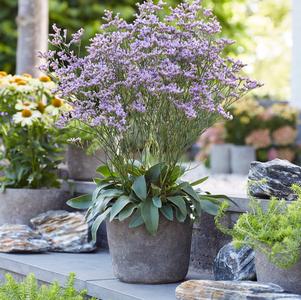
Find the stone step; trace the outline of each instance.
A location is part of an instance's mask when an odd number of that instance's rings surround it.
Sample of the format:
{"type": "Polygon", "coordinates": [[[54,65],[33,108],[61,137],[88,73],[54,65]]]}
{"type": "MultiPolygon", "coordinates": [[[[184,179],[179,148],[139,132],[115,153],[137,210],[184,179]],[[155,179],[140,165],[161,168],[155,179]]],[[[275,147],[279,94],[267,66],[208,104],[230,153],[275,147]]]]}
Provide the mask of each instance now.
{"type": "MultiPolygon", "coordinates": [[[[107,251],[100,251],[95,253],[85,254],[54,253],[38,254],[8,254],[0,253],[0,280],[3,280],[4,273],[10,273],[18,278],[22,278],[30,273],[34,273],[38,281],[45,283],[49,283],[57,280],[63,287],[70,272],[74,272],[76,276],[75,288],[80,289],[87,289],[89,296],[98,298],[102,300],[175,300],[175,290],[179,283],[158,285],[128,284],[120,282],[113,274],[110,256],[107,251]]],[[[188,275],[187,279],[211,279],[209,274],[191,274],[188,275]]]]}

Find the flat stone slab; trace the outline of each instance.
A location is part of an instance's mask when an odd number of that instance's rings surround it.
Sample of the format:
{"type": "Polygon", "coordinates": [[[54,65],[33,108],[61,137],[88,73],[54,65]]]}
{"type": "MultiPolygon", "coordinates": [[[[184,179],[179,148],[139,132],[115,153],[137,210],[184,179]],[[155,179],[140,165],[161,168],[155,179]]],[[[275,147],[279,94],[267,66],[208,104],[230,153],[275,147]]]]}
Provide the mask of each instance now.
{"type": "MultiPolygon", "coordinates": [[[[39,281],[49,283],[57,280],[61,285],[65,285],[69,272],[74,272],[76,275],[75,287],[79,289],[87,289],[89,296],[98,298],[102,300],[175,300],[175,289],[179,284],[148,285],[140,284],[129,284],[123,283],[116,279],[112,271],[111,259],[109,253],[104,250],[99,252],[86,254],[86,253],[79,254],[63,253],[29,254],[8,254],[0,253],[0,281],[5,273],[9,272],[22,277],[30,273],[34,273],[39,281]]],[[[213,278],[207,274],[194,274],[190,273],[186,279],[209,279],[213,278]]]]}

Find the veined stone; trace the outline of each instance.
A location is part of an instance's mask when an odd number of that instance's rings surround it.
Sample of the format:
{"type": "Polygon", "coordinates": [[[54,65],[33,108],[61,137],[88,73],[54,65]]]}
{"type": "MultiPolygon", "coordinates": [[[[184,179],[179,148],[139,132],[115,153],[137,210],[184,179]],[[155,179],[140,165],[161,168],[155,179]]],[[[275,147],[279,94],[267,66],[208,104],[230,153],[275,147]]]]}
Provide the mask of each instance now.
{"type": "Polygon", "coordinates": [[[12,225],[6,224],[1,226],[0,227],[0,252],[13,253],[17,253],[19,252],[24,253],[28,252],[29,253],[36,253],[45,252],[49,249],[49,245],[47,241],[43,239],[41,235],[34,231],[26,225],[12,225]]]}
{"type": "Polygon", "coordinates": [[[264,163],[258,162],[252,162],[250,168],[248,177],[249,181],[248,187],[250,195],[255,197],[262,198],[270,198],[271,196],[275,196],[279,198],[283,198],[290,201],[296,199],[296,195],[291,189],[292,183],[301,184],[301,167],[293,164],[285,160],[276,159],[264,163]]]}
{"type": "Polygon", "coordinates": [[[58,211],[49,211],[38,216],[30,220],[36,230],[42,235],[44,239],[48,241],[50,247],[49,251],[60,252],[72,252],[76,253],[83,252],[90,252],[95,250],[95,244],[88,241],[89,226],[86,222],[83,214],[78,212],[69,212],[60,210],[58,211]]]}
{"type": "Polygon", "coordinates": [[[252,300],[274,300],[283,299],[300,300],[301,296],[291,294],[283,293],[283,290],[280,286],[272,284],[261,284],[256,282],[246,281],[222,281],[200,280],[189,280],[179,285],[176,289],[176,298],[180,300],[252,300]]]}
{"type": "Polygon", "coordinates": [[[214,261],[213,269],[214,271],[214,276],[216,280],[256,280],[255,261],[255,253],[250,247],[246,246],[239,249],[235,248],[232,243],[228,243],[223,247],[220,250],[214,261]]]}

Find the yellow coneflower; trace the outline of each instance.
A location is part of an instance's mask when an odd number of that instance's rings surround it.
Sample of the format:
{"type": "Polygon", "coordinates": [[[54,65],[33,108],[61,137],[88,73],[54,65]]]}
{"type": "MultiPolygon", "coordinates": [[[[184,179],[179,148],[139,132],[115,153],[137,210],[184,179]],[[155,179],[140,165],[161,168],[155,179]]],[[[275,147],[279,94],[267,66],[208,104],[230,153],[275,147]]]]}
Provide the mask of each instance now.
{"type": "Polygon", "coordinates": [[[32,125],[33,121],[34,121],[41,117],[41,113],[38,111],[33,111],[27,108],[19,112],[14,115],[13,116],[13,121],[18,124],[21,124],[21,126],[25,126],[28,125],[28,126],[32,125]]]}
{"type": "Polygon", "coordinates": [[[4,71],[0,71],[0,77],[4,77],[8,75],[7,72],[4,71]]]}
{"type": "Polygon", "coordinates": [[[51,80],[51,78],[47,76],[43,76],[39,77],[39,80],[42,82],[50,82],[51,80]]]}
{"type": "Polygon", "coordinates": [[[22,76],[28,78],[32,78],[32,75],[28,73],[23,73],[22,76]]]}
{"type": "Polygon", "coordinates": [[[37,107],[38,111],[39,111],[43,114],[45,110],[45,104],[41,101],[39,101],[37,105],[37,107]]]}

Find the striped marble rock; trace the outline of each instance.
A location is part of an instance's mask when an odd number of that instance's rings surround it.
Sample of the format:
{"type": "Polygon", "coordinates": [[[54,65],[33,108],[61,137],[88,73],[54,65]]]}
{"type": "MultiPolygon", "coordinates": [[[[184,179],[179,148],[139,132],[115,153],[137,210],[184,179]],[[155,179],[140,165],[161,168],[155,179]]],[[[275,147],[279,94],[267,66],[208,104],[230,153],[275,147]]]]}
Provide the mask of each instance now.
{"type": "Polygon", "coordinates": [[[95,244],[89,241],[89,228],[86,222],[83,214],[79,212],[69,212],[61,210],[56,211],[50,211],[41,214],[30,220],[35,229],[42,235],[44,239],[48,241],[50,247],[49,251],[58,252],[72,252],[76,253],[83,252],[90,252],[95,250],[95,244]]]}

